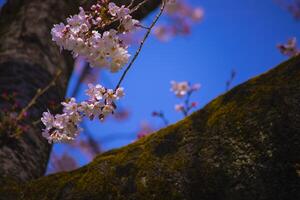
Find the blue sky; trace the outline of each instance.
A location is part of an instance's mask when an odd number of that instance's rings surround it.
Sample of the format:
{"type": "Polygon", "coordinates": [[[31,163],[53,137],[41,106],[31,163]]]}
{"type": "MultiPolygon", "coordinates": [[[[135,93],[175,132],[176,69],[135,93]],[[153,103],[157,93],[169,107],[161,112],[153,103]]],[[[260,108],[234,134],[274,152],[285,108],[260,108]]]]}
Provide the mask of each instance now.
{"type": "MultiPolygon", "coordinates": [[[[288,38],[300,35],[300,24],[292,18],[291,14],[282,8],[272,0],[211,0],[207,1],[199,0],[190,0],[191,5],[204,7],[205,15],[203,22],[194,27],[191,35],[184,37],[177,37],[166,43],[162,43],[152,36],[146,42],[144,49],[126,78],[123,85],[127,96],[121,102],[122,106],[130,110],[130,118],[124,122],[117,122],[109,119],[106,123],[93,122],[88,124],[90,130],[101,143],[104,150],[123,146],[133,141],[136,137],[136,133],[142,122],[146,121],[158,128],[163,126],[161,121],[150,116],[153,110],[163,110],[169,120],[173,123],[179,120],[183,117],[174,111],[174,104],[180,102],[169,91],[171,80],[187,80],[193,83],[201,83],[202,87],[200,91],[193,96],[193,100],[200,102],[199,109],[207,103],[225,91],[225,83],[228,79],[232,68],[238,72],[233,84],[236,85],[245,81],[252,77],[260,74],[275,66],[287,58],[281,55],[276,48],[276,44],[286,42],[288,38]]],[[[121,74],[102,73],[100,83],[113,88],[121,74]]],[[[61,146],[55,146],[60,150],[61,146]]],[[[79,98],[84,98],[81,94],[79,98]]]]}
{"type": "MultiPolygon", "coordinates": [[[[271,0],[221,0],[199,1],[189,1],[194,5],[202,6],[205,10],[205,18],[201,24],[195,26],[191,35],[186,37],[177,37],[167,43],[162,43],[153,37],[148,40],[141,54],[123,84],[127,94],[121,105],[131,110],[131,115],[129,120],[123,123],[109,121],[103,124],[94,123],[89,128],[101,139],[110,135],[119,134],[112,140],[103,142],[103,148],[108,149],[124,145],[134,140],[137,129],[142,121],[147,121],[157,127],[163,126],[160,120],[151,117],[151,111],[156,110],[163,110],[170,121],[174,123],[183,117],[179,114],[174,112],[174,104],[178,102],[176,98],[169,91],[171,80],[187,80],[193,83],[198,82],[202,84],[202,89],[192,98],[199,102],[201,107],[225,91],[225,83],[233,67],[237,72],[237,77],[234,82],[234,86],[271,68],[286,59],[276,50],[276,45],[281,42],[285,42],[289,37],[298,36],[300,32],[300,25],[292,18],[290,14],[281,8],[271,0]],[[129,136],[123,138],[122,133],[129,136]]],[[[105,73],[105,77],[109,78],[114,84],[120,76],[105,73]]]]}

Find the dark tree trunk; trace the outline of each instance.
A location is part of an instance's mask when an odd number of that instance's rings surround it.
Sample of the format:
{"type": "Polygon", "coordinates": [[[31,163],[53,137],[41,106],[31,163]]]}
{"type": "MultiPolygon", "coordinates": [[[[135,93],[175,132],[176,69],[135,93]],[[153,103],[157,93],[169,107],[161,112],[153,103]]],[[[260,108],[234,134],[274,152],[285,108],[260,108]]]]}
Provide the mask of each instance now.
{"type": "Polygon", "coordinates": [[[38,200],[42,199],[71,200],[100,199],[123,200],[181,200],[185,199],[192,200],[292,200],[300,199],[300,55],[280,65],[274,69],[258,77],[252,79],[217,98],[202,109],[176,124],[161,130],[126,147],[105,153],[95,158],[93,162],[75,171],[55,174],[22,184],[8,180],[0,186],[0,199],[23,199],[38,200]]]}
{"type": "MultiPolygon", "coordinates": [[[[53,24],[61,22],[68,16],[77,12],[80,4],[79,0],[9,0],[1,11],[0,18],[0,117],[0,182],[4,181],[7,177],[21,181],[26,181],[34,179],[43,175],[45,171],[51,147],[41,135],[41,124],[34,125],[44,111],[52,104],[59,105],[63,99],[65,94],[68,82],[73,66],[73,62],[69,53],[64,52],[60,53],[59,48],[51,41],[50,30],[53,24]],[[53,80],[55,75],[58,70],[62,71],[61,75],[58,79],[55,86],[45,93],[29,111],[25,120],[21,120],[18,124],[22,126],[27,125],[27,130],[22,133],[20,138],[13,137],[16,132],[15,128],[10,128],[11,124],[3,123],[10,120],[9,115],[16,111],[16,113],[20,112],[20,109],[26,106],[36,93],[37,89],[46,87],[53,80]],[[6,92],[8,96],[15,95],[14,99],[7,101],[6,92]],[[20,104],[17,108],[12,109],[14,104],[20,104]],[[3,112],[8,109],[10,112],[3,112]]],[[[146,2],[135,14],[136,17],[141,18],[145,16],[151,11],[158,6],[160,0],[146,2]]],[[[142,0],[136,0],[133,5],[137,5],[142,0]]],[[[126,4],[131,1],[127,0],[122,2],[126,4]]],[[[95,1],[87,1],[90,3],[95,1]]]]}
{"type": "MultiPolygon", "coordinates": [[[[55,87],[52,87],[46,94],[42,96],[32,108],[23,122],[30,126],[29,130],[23,133],[19,139],[14,138],[15,130],[9,130],[4,127],[1,128],[0,138],[0,180],[4,177],[8,176],[22,181],[29,180],[42,176],[45,171],[51,147],[41,135],[41,126],[35,126],[31,124],[40,118],[42,112],[46,110],[51,101],[57,104],[63,99],[73,64],[70,56],[60,54],[59,50],[51,40],[50,31],[53,24],[63,20],[69,13],[74,13],[76,9],[75,4],[70,4],[66,1],[46,0],[42,3],[38,0],[28,0],[20,1],[14,0],[8,2],[4,7],[1,13],[0,32],[0,94],[7,93],[11,95],[16,92],[16,96],[11,102],[4,98],[0,99],[1,112],[5,109],[11,109],[13,104],[18,103],[20,107],[15,111],[19,112],[21,108],[25,107],[34,96],[38,88],[43,88],[50,83],[58,69],[62,70],[62,74],[59,78],[55,87]]],[[[8,117],[6,113],[2,113],[2,122],[4,117],[8,117]]]]}

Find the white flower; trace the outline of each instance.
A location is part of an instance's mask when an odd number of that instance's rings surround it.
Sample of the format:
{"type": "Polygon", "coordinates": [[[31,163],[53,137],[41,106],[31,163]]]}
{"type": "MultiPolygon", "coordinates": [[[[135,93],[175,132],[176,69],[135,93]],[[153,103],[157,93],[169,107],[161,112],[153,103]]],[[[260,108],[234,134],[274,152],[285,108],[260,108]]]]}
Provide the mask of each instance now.
{"type": "Polygon", "coordinates": [[[90,103],[86,101],[84,101],[80,103],[79,110],[80,112],[85,113],[83,114],[89,117],[91,117],[93,115],[94,105],[93,103],[90,103]]]}
{"type": "Polygon", "coordinates": [[[119,8],[117,15],[118,17],[122,19],[123,18],[129,15],[130,11],[130,10],[123,5],[119,8]]]}
{"type": "Polygon", "coordinates": [[[84,113],[84,115],[90,118],[91,119],[92,119],[96,116],[98,116],[102,113],[101,109],[104,105],[104,103],[102,102],[89,102],[83,101],[80,105],[79,111],[83,113],[84,113]]]}
{"type": "Polygon", "coordinates": [[[175,95],[179,97],[183,97],[184,96],[189,92],[190,88],[189,83],[185,81],[181,82],[179,82],[171,81],[171,91],[174,92],[175,95]]]}
{"type": "Polygon", "coordinates": [[[116,6],[116,4],[112,2],[110,2],[108,6],[109,10],[109,12],[112,16],[116,16],[118,12],[119,8],[120,7],[116,6]]]}
{"type": "Polygon", "coordinates": [[[192,93],[200,89],[201,85],[197,83],[192,85],[189,82],[185,81],[180,82],[172,81],[171,82],[171,90],[176,96],[180,98],[185,97],[185,99],[184,104],[176,104],[174,107],[174,108],[177,112],[181,112],[186,116],[188,115],[189,111],[197,106],[197,102],[192,102],[190,105],[189,100],[192,93]]]}
{"type": "Polygon", "coordinates": [[[77,38],[76,38],[72,35],[68,35],[70,36],[66,36],[69,38],[65,38],[64,43],[65,44],[61,45],[61,49],[62,48],[69,50],[72,50],[76,47],[77,43],[77,38]]]}
{"type": "Polygon", "coordinates": [[[68,116],[65,112],[64,114],[57,114],[55,115],[55,119],[53,124],[55,128],[59,129],[63,129],[65,127],[68,122],[69,121],[68,116]]]}
{"type": "Polygon", "coordinates": [[[92,112],[93,116],[97,116],[97,117],[101,115],[102,114],[102,110],[101,109],[106,105],[102,102],[95,102],[93,105],[94,108],[93,108],[92,112]]]}
{"type": "Polygon", "coordinates": [[[113,58],[112,60],[110,69],[112,73],[119,71],[128,61],[130,56],[127,51],[127,50],[120,48],[119,51],[115,51],[113,54],[113,58]]]}
{"type": "Polygon", "coordinates": [[[204,14],[204,10],[201,8],[196,8],[192,11],[191,15],[191,19],[197,22],[198,21],[199,21],[203,18],[204,14]]]}
{"type": "Polygon", "coordinates": [[[297,39],[294,37],[288,40],[287,44],[282,44],[277,46],[280,51],[283,55],[286,55],[291,57],[299,55],[300,52],[298,48],[297,47],[297,39]]]}
{"type": "Polygon", "coordinates": [[[55,41],[61,48],[64,45],[65,41],[65,36],[67,31],[66,26],[62,23],[58,24],[55,24],[53,28],[51,30],[52,40],[55,41]]]}
{"type": "Polygon", "coordinates": [[[71,124],[73,123],[68,123],[67,125],[66,123],[66,127],[62,130],[62,135],[65,135],[74,139],[79,134],[81,130],[78,126],[79,125],[71,124]]]}
{"type": "Polygon", "coordinates": [[[128,32],[134,30],[136,26],[139,22],[140,21],[132,19],[132,16],[128,15],[124,17],[122,21],[122,24],[125,30],[125,32],[128,32]]]}
{"type": "Polygon", "coordinates": [[[49,143],[56,142],[61,142],[65,141],[72,140],[80,133],[81,129],[79,126],[79,124],[84,116],[88,116],[91,120],[96,117],[102,120],[109,114],[113,114],[116,107],[114,101],[124,96],[124,88],[119,88],[115,91],[111,89],[107,89],[100,85],[99,84],[95,85],[89,84],[86,93],[90,98],[88,101],[84,101],[76,104],[76,99],[74,98],[62,103],[64,107],[62,114],[57,114],[54,116],[49,112],[44,112],[41,119],[46,128],[43,130],[42,135],[47,139],[49,143]]]}
{"type": "Polygon", "coordinates": [[[125,95],[124,90],[124,88],[120,87],[116,90],[116,94],[117,98],[121,98],[125,95]]]}
{"type": "Polygon", "coordinates": [[[163,41],[167,41],[169,40],[171,36],[167,28],[168,27],[162,26],[156,26],[156,28],[154,30],[154,34],[159,40],[163,41]]]}
{"type": "Polygon", "coordinates": [[[78,104],[76,102],[75,98],[71,98],[68,102],[63,102],[61,103],[64,107],[63,111],[68,114],[72,114],[76,112],[77,112],[78,104]]]}
{"type": "Polygon", "coordinates": [[[184,105],[182,104],[176,104],[175,107],[174,107],[177,112],[182,112],[184,109],[184,105]]]}
{"type": "Polygon", "coordinates": [[[69,122],[74,123],[72,124],[77,124],[82,121],[82,117],[79,113],[78,110],[77,112],[75,112],[68,116],[69,118],[69,122]]]}
{"type": "Polygon", "coordinates": [[[45,126],[49,129],[53,127],[54,120],[54,116],[48,111],[49,112],[43,112],[43,118],[42,116],[41,120],[45,126]]]}
{"type": "Polygon", "coordinates": [[[196,91],[200,89],[201,88],[201,84],[197,84],[199,83],[195,84],[194,83],[191,87],[191,90],[196,91]]]}
{"type": "Polygon", "coordinates": [[[115,96],[114,90],[110,89],[109,88],[105,94],[104,93],[104,98],[107,104],[111,104],[113,101],[114,100],[116,99],[116,94],[115,96]]]}
{"type": "Polygon", "coordinates": [[[48,141],[50,144],[54,142],[64,142],[72,140],[74,140],[74,138],[67,135],[61,132],[57,131],[57,130],[50,133],[48,130],[44,130],[43,133],[43,137],[45,137],[48,141]]]}
{"type": "Polygon", "coordinates": [[[43,137],[47,139],[49,143],[51,143],[50,138],[50,134],[48,129],[43,129],[42,134],[43,137]]]}
{"type": "Polygon", "coordinates": [[[114,107],[110,105],[105,105],[102,110],[103,114],[105,115],[113,113],[114,109],[114,107]]]}
{"type": "Polygon", "coordinates": [[[128,46],[124,46],[124,42],[120,39],[118,35],[127,33],[135,29],[135,25],[139,23],[137,20],[133,19],[130,14],[130,10],[124,6],[119,7],[113,3],[109,3],[108,8],[112,18],[108,20],[115,21],[113,20],[119,19],[122,25],[116,29],[111,29],[101,34],[98,31],[98,27],[104,26],[107,21],[102,21],[100,10],[101,6],[100,4],[93,5],[91,8],[91,12],[85,12],[81,7],[79,14],[71,16],[67,19],[67,26],[62,23],[54,25],[51,31],[53,41],[54,41],[59,45],[61,49],[71,50],[74,57],[81,56],[87,59],[88,62],[93,66],[108,69],[112,72],[118,72],[128,61],[130,56],[127,50],[128,46]]]}
{"type": "Polygon", "coordinates": [[[129,15],[130,11],[130,10],[123,5],[120,7],[118,7],[115,3],[111,2],[110,4],[109,2],[108,9],[109,7],[109,12],[112,16],[116,16],[120,19],[125,17],[125,16],[129,15]]]}
{"type": "Polygon", "coordinates": [[[112,29],[108,30],[110,31],[105,31],[102,36],[103,43],[105,48],[107,49],[111,49],[111,48],[116,46],[117,44],[115,43],[119,40],[117,34],[116,30],[112,29]]]}
{"type": "Polygon", "coordinates": [[[102,86],[98,84],[94,86],[95,85],[89,84],[88,85],[88,89],[85,91],[88,96],[89,96],[91,101],[100,100],[102,99],[104,94],[106,91],[106,89],[102,86]]]}
{"type": "Polygon", "coordinates": [[[74,27],[82,25],[88,25],[86,26],[90,27],[90,25],[87,19],[88,19],[88,15],[87,15],[82,7],[79,7],[80,12],[79,13],[78,15],[74,15],[68,18],[67,17],[67,22],[70,26],[74,26],[74,27]]]}

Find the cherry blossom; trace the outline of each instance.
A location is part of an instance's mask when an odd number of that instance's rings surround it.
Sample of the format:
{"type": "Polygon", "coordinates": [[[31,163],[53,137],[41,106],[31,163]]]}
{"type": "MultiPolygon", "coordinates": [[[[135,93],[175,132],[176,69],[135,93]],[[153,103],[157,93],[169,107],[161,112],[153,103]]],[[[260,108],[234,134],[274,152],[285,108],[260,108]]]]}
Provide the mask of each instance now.
{"type": "Polygon", "coordinates": [[[171,81],[171,86],[172,84],[171,90],[177,97],[181,97],[185,96],[190,89],[189,83],[185,81],[181,82],[179,82],[171,81]]]}
{"type": "Polygon", "coordinates": [[[129,61],[130,55],[128,52],[128,47],[118,35],[123,35],[133,31],[139,22],[138,20],[133,19],[130,14],[130,10],[124,6],[119,7],[113,3],[103,4],[98,3],[98,4],[92,6],[90,11],[86,11],[82,8],[78,9],[80,10],[79,14],[71,16],[67,19],[67,24],[62,23],[54,25],[51,31],[53,41],[55,41],[60,48],[72,51],[74,57],[81,56],[85,58],[91,65],[110,70],[112,73],[117,72],[129,61]],[[101,33],[98,30],[117,20],[121,22],[117,29],[111,29],[101,33]]]}
{"type": "Polygon", "coordinates": [[[55,142],[62,142],[70,140],[74,140],[76,136],[80,133],[81,129],[79,124],[85,116],[92,120],[96,117],[102,120],[109,114],[113,114],[116,107],[114,101],[120,99],[125,95],[123,88],[119,88],[115,90],[107,89],[99,84],[95,85],[89,84],[85,94],[90,98],[88,100],[78,103],[77,103],[75,98],[72,98],[62,103],[63,107],[63,114],[56,114],[55,116],[48,111],[43,113],[41,120],[45,126],[45,129],[43,129],[43,135],[50,143],[55,142]]]}
{"type": "Polygon", "coordinates": [[[171,81],[171,92],[173,92],[178,98],[182,98],[184,97],[185,99],[183,103],[177,104],[174,107],[175,111],[180,112],[184,114],[184,116],[187,116],[191,110],[192,109],[196,107],[198,103],[196,102],[194,102],[190,103],[190,98],[192,94],[200,89],[201,85],[197,83],[192,85],[188,82],[186,81],[179,82],[173,81],[171,81]]]}
{"type": "Polygon", "coordinates": [[[298,55],[300,51],[299,50],[297,47],[297,39],[294,37],[288,40],[286,44],[281,44],[277,46],[277,47],[283,55],[285,55],[291,57],[298,55]]]}
{"type": "MultiPolygon", "coordinates": [[[[128,47],[124,41],[119,37],[133,31],[137,26],[142,27],[137,20],[133,19],[130,14],[131,10],[124,6],[120,7],[113,3],[109,3],[106,1],[102,1],[90,7],[90,11],[86,11],[82,8],[79,8],[79,14],[71,16],[66,20],[66,24],[62,23],[54,25],[51,31],[53,41],[59,45],[61,49],[65,49],[71,51],[75,57],[79,56],[85,59],[92,66],[96,66],[110,70],[112,73],[117,72],[129,61],[130,54],[128,52],[128,47]],[[117,28],[113,29],[107,29],[112,23],[117,23],[117,28]]],[[[43,136],[47,139],[49,143],[72,140],[80,133],[81,129],[79,125],[83,118],[87,117],[91,120],[97,118],[103,121],[106,116],[114,113],[117,107],[115,102],[124,96],[124,89],[120,86],[126,74],[136,59],[140,52],[146,39],[147,39],[152,29],[163,12],[165,5],[165,1],[163,1],[160,11],[156,16],[147,31],[138,49],[122,75],[115,89],[108,89],[98,84],[97,85],[89,84],[85,94],[89,97],[86,101],[78,103],[74,97],[62,103],[63,107],[63,113],[54,115],[49,112],[44,112],[41,120],[45,126],[43,130],[43,136]]]]}
{"type": "Polygon", "coordinates": [[[194,7],[190,5],[184,0],[169,0],[166,6],[166,21],[169,23],[160,25],[155,28],[154,33],[157,38],[162,41],[166,41],[170,39],[172,37],[176,35],[185,35],[190,33],[191,31],[192,26],[196,23],[200,22],[203,18],[204,14],[204,10],[200,7],[194,7]]]}
{"type": "Polygon", "coordinates": [[[184,109],[184,104],[176,104],[174,107],[174,109],[178,112],[182,112],[184,109]]]}

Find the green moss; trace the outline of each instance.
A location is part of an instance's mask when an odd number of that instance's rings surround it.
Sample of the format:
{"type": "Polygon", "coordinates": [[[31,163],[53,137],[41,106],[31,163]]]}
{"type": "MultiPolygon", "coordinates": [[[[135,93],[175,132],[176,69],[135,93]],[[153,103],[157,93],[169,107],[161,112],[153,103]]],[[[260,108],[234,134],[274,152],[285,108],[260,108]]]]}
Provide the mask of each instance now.
{"type": "Polygon", "coordinates": [[[133,199],[145,200],[158,199],[234,199],[295,199],[300,198],[299,190],[300,182],[296,167],[299,163],[300,119],[300,110],[297,106],[300,102],[300,67],[300,56],[286,62],[276,68],[237,87],[217,98],[201,110],[194,113],[185,119],[125,147],[107,152],[98,156],[88,165],[72,172],[55,174],[22,185],[7,183],[5,188],[0,189],[0,193],[15,196],[10,199],[29,199],[33,200],[48,199],[133,199]]]}

